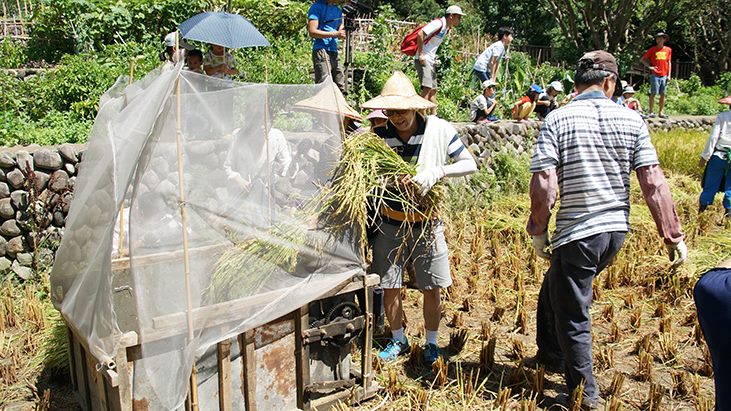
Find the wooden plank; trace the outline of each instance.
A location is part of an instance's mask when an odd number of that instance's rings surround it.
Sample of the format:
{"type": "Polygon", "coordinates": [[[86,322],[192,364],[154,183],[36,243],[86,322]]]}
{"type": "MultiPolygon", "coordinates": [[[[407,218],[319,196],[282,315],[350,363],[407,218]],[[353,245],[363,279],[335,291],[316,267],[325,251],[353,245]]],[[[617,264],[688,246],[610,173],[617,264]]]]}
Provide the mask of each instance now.
{"type": "Polygon", "coordinates": [[[74,334],[67,326],[66,328],[68,345],[69,361],[69,367],[72,386],[75,392],[78,392],[78,376],[76,372],[76,363],[75,350],[73,349],[75,342],[74,334]]]}
{"type": "Polygon", "coordinates": [[[116,364],[116,368],[118,375],[118,386],[119,408],[122,410],[132,410],[133,406],[133,378],[134,362],[129,360],[127,356],[127,347],[133,346],[138,343],[138,335],[134,332],[128,332],[123,335],[120,340],[120,347],[115,358],[116,364]]]}
{"type": "Polygon", "coordinates": [[[297,406],[299,409],[306,410],[310,409],[306,396],[306,388],[310,383],[309,351],[309,347],[304,344],[303,336],[303,332],[309,328],[309,313],[308,304],[301,307],[293,313],[295,325],[295,368],[297,380],[297,406]]]}
{"type": "MultiPolygon", "coordinates": [[[[270,302],[281,295],[286,290],[278,290],[264,293],[253,296],[197,308],[192,311],[194,329],[214,327],[229,323],[246,320],[246,309],[256,305],[270,302]]],[[[182,330],[187,330],[187,317],[185,311],[152,318],[153,328],[141,332],[145,342],[161,339],[181,334],[182,330]]],[[[355,274],[352,278],[349,278],[316,299],[321,299],[354,291],[362,288],[361,277],[355,274]]],[[[367,275],[367,284],[376,286],[380,281],[379,276],[375,274],[367,275]]]]}
{"type": "MultiPolygon", "coordinates": [[[[183,250],[177,250],[175,251],[164,252],[139,256],[135,256],[135,262],[136,266],[143,266],[180,259],[183,257],[183,250]]],[[[189,250],[190,254],[197,254],[206,253],[204,254],[214,253],[220,249],[221,251],[231,245],[224,242],[212,245],[194,248],[189,250]]],[[[111,263],[112,267],[112,271],[118,271],[130,269],[130,261],[129,257],[123,257],[121,258],[112,259],[111,263]]]]}
{"type": "Polygon", "coordinates": [[[249,330],[244,333],[239,335],[240,353],[241,351],[243,382],[242,387],[244,394],[244,403],[246,411],[256,411],[257,407],[256,388],[256,360],[255,345],[254,330],[249,330]]]}
{"type": "Polygon", "coordinates": [[[219,409],[222,411],[228,411],[233,409],[232,392],[230,351],[231,343],[228,339],[217,344],[218,379],[219,393],[219,409]]]}
{"type": "Polygon", "coordinates": [[[361,359],[361,370],[362,386],[365,391],[369,388],[373,380],[372,369],[372,363],[371,358],[372,354],[373,328],[374,330],[372,312],[373,302],[373,287],[368,284],[364,290],[365,302],[366,306],[364,310],[364,314],[366,317],[365,328],[362,333],[363,337],[361,359]]]}
{"type": "Polygon", "coordinates": [[[86,369],[86,359],[84,355],[84,350],[77,336],[74,335],[74,346],[69,348],[74,351],[75,364],[74,364],[78,387],[77,392],[80,398],[79,403],[84,410],[92,410],[91,400],[90,396],[88,380],[86,369]]]}

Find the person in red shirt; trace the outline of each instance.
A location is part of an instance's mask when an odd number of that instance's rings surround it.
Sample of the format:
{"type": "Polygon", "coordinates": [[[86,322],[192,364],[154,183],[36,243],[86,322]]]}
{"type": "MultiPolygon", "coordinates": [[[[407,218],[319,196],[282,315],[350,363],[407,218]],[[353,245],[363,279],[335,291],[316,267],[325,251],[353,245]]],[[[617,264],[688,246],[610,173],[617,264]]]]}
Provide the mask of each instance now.
{"type": "Polygon", "coordinates": [[[533,83],[525,95],[515,102],[511,111],[513,119],[521,122],[527,119],[534,110],[539,96],[539,95],[545,91],[539,86],[533,83]]]}
{"type": "Polygon", "coordinates": [[[642,64],[649,68],[651,73],[650,78],[649,117],[655,117],[654,106],[654,98],[656,94],[660,94],[659,103],[658,115],[663,118],[668,118],[663,112],[665,101],[666,90],[667,84],[671,77],[671,67],[672,49],[664,44],[669,40],[669,36],[663,32],[658,32],[655,37],[656,41],[656,46],[650,47],[641,59],[642,64]]]}

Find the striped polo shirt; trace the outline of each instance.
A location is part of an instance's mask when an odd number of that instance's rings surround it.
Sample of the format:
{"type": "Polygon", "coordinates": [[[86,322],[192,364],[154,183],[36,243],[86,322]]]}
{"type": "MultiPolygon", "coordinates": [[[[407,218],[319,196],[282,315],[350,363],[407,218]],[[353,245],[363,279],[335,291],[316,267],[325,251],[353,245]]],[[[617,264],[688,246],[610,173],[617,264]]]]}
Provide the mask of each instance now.
{"type": "Polygon", "coordinates": [[[556,168],[560,197],[560,205],[556,217],[556,228],[552,242],[553,250],[567,243],[605,232],[627,232],[629,228],[630,188],[630,171],[640,167],[658,164],[658,159],[645,123],[637,112],[615,104],[598,90],[580,94],[568,105],[550,113],[545,120],[536,143],[530,169],[533,173],[552,168],[556,168]]]}
{"type": "MultiPolygon", "coordinates": [[[[422,142],[426,127],[426,119],[421,115],[417,114],[416,118],[418,125],[417,129],[414,135],[405,144],[399,136],[396,129],[390,121],[383,127],[376,128],[374,131],[377,135],[384,139],[387,144],[408,163],[416,165],[421,148],[422,142]]],[[[448,146],[448,154],[451,158],[455,158],[465,147],[459,138],[455,129],[454,134],[448,146]]]]}
{"type": "MultiPolygon", "coordinates": [[[[408,163],[415,165],[417,164],[426,127],[426,119],[418,113],[416,117],[418,125],[415,133],[405,144],[400,138],[394,125],[388,121],[385,127],[379,127],[374,129],[374,133],[381,137],[402,159],[408,163]]],[[[455,129],[454,134],[450,141],[447,151],[450,158],[454,158],[460,154],[465,148],[455,129]]],[[[391,208],[398,211],[403,211],[399,203],[386,199],[385,203],[391,208]]]]}

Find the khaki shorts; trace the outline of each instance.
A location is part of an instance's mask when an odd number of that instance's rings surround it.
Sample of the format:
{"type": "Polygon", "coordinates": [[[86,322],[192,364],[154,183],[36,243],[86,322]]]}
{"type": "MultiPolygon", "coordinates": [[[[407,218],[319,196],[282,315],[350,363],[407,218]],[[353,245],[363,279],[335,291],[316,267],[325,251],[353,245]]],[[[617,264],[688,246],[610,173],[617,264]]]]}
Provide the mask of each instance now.
{"type": "Polygon", "coordinates": [[[420,86],[432,89],[437,89],[437,80],[436,71],[434,63],[426,60],[423,66],[418,60],[415,60],[415,66],[420,82],[420,86]]]}
{"type": "Polygon", "coordinates": [[[373,243],[373,255],[372,272],[381,275],[381,288],[392,289],[401,288],[403,280],[404,266],[407,259],[413,262],[416,280],[419,289],[426,290],[449,287],[452,283],[446,240],[445,240],[443,223],[439,222],[425,223],[424,230],[432,229],[432,233],[427,233],[417,241],[421,233],[422,228],[414,228],[411,236],[406,237],[403,229],[399,226],[385,222],[381,222],[373,243]],[[404,241],[405,245],[402,250],[398,250],[404,241]]]}

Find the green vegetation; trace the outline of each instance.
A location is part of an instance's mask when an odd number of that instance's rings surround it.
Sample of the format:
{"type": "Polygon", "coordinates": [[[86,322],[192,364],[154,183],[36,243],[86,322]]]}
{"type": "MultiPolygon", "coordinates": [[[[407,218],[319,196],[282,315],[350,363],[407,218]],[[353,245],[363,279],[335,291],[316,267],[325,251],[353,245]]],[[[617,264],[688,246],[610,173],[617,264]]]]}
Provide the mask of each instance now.
{"type": "MultiPolygon", "coordinates": [[[[35,9],[31,39],[27,44],[6,40],[0,41],[0,68],[24,66],[49,68],[48,72],[20,80],[8,74],[0,74],[0,145],[29,144],[53,144],[84,141],[97,110],[99,98],[116,79],[129,73],[130,61],[134,59],[134,77],[139,78],[159,64],[158,53],[162,51],[161,38],[179,23],[199,11],[222,9],[226,3],[221,0],[165,0],[157,2],[130,0],[112,2],[108,0],[56,0],[43,2],[35,9]]],[[[533,82],[543,86],[554,80],[563,81],[566,90],[571,90],[572,62],[575,57],[560,47],[576,48],[576,39],[566,40],[547,9],[528,7],[520,2],[508,5],[492,5],[479,0],[462,2],[468,16],[440,48],[438,115],[454,121],[467,121],[469,102],[480,92],[472,73],[474,53],[478,49],[472,40],[476,34],[485,40],[484,31],[494,32],[499,25],[509,24],[517,27],[516,44],[556,44],[553,61],[564,57],[568,63],[537,63],[526,54],[512,50],[509,62],[500,66],[497,115],[507,119],[512,105],[533,82]]],[[[272,48],[235,50],[242,81],[293,84],[312,82],[310,44],[305,28],[308,1],[280,0],[232,0],[231,10],[245,15],[271,40],[272,48]]],[[[397,46],[405,33],[396,30],[385,20],[409,18],[420,22],[439,14],[443,5],[433,0],[374,2],[376,19],[370,33],[373,39],[367,52],[355,52],[356,83],[348,97],[356,106],[379,93],[381,87],[394,70],[402,70],[416,82],[416,75],[411,58],[397,53],[397,46]]],[[[723,109],[715,100],[731,92],[731,73],[724,73],[714,86],[704,86],[697,75],[688,80],[671,80],[666,112],[670,114],[712,115],[723,109]]],[[[647,108],[647,86],[643,84],[637,96],[647,108]]],[[[626,48],[621,54],[624,67],[633,59],[626,48]]]]}

